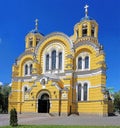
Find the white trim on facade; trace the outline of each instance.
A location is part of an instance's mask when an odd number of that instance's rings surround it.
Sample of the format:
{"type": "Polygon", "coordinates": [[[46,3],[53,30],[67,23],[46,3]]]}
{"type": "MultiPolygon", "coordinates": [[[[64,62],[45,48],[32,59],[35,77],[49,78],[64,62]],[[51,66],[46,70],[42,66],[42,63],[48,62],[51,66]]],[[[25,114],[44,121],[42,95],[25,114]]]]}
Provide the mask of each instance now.
{"type": "Polygon", "coordinates": [[[79,54],[76,58],[76,71],[83,71],[90,70],[90,54],[87,52],[83,52],[79,54]],[[78,69],[78,58],[81,57],[82,59],[82,69],[78,69]],[[85,57],[89,56],[87,57],[89,57],[89,65],[87,69],[85,69],[85,57]]]}
{"type": "Polygon", "coordinates": [[[87,100],[85,101],[89,101],[89,92],[90,82],[88,81],[78,81],[76,84],[76,101],[79,102],[78,99],[78,87],[80,83],[81,85],[81,101],[84,101],[84,89],[83,89],[85,82],[87,85],[87,100]]]}
{"type": "Polygon", "coordinates": [[[30,60],[28,61],[26,61],[23,66],[23,75],[26,76],[30,76],[31,75],[30,70],[30,65],[34,63],[30,60]],[[26,64],[28,67],[28,72],[29,73],[25,74],[25,68],[26,64]]]}
{"type": "Polygon", "coordinates": [[[100,71],[99,71],[95,73],[91,73],[82,75],[81,73],[81,75],[77,75],[77,78],[89,77],[94,76],[101,74],[102,74],[102,70],[100,71]]]}
{"type": "Polygon", "coordinates": [[[65,55],[64,49],[65,49],[63,45],[62,46],[61,42],[53,42],[47,46],[44,50],[43,55],[43,73],[54,73],[52,74],[57,73],[63,73],[64,71],[64,62],[65,58],[64,60],[65,56],[64,53],[65,55]],[[53,50],[57,51],[56,52],[56,69],[54,70],[52,70],[52,57],[51,59],[52,54],[51,56],[53,50]],[[61,51],[62,53],[62,68],[63,69],[59,70],[59,58],[58,57],[60,56],[58,56],[61,51]],[[49,54],[49,69],[50,70],[46,71],[46,55],[49,54]]]}
{"type": "Polygon", "coordinates": [[[94,88],[105,87],[105,85],[91,85],[93,86],[89,86],[89,88],[94,88]]]}

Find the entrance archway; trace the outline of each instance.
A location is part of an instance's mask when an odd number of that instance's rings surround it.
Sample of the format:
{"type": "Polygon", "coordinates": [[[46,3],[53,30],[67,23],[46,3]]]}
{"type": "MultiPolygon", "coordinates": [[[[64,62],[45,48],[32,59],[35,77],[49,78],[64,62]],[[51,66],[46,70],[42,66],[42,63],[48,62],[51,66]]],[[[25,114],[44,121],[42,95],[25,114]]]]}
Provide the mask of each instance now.
{"type": "Polygon", "coordinates": [[[49,113],[50,106],[49,95],[47,93],[43,93],[40,98],[39,100],[38,98],[38,113],[49,113]]]}

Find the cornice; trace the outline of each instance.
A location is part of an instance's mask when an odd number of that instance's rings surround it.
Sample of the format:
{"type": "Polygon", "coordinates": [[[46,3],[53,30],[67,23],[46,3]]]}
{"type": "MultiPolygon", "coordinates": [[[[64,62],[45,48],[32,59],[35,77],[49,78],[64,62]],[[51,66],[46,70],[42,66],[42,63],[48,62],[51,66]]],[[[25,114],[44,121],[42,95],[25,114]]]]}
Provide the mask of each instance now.
{"type": "Polygon", "coordinates": [[[17,59],[18,60],[19,60],[24,56],[28,55],[32,55],[34,53],[30,51],[26,51],[20,55],[17,59]]]}
{"type": "Polygon", "coordinates": [[[53,37],[54,36],[61,36],[65,38],[65,40],[66,38],[69,43],[71,47],[71,50],[73,48],[73,44],[71,40],[66,34],[59,32],[55,32],[53,33],[52,33],[48,35],[41,40],[37,46],[35,50],[35,52],[36,54],[38,50],[42,43],[49,38],[53,37]]]}

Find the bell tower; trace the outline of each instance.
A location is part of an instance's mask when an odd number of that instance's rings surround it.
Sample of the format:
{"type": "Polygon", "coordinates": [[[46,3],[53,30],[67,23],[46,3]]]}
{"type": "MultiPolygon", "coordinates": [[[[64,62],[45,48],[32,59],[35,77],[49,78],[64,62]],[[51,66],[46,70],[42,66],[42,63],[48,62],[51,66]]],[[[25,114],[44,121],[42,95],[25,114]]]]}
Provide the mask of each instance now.
{"type": "Polygon", "coordinates": [[[74,27],[74,44],[75,42],[76,44],[78,39],[82,41],[89,40],[91,40],[96,43],[98,42],[98,25],[96,21],[92,18],[88,16],[88,7],[90,6],[86,5],[85,5],[84,9],[85,7],[85,16],[80,20],[81,21],[77,23],[74,27]]]}
{"type": "Polygon", "coordinates": [[[25,45],[26,50],[34,51],[35,48],[40,41],[41,41],[44,36],[43,34],[39,32],[38,27],[38,19],[36,19],[35,22],[35,28],[27,34],[25,38],[26,46],[25,45]]]}

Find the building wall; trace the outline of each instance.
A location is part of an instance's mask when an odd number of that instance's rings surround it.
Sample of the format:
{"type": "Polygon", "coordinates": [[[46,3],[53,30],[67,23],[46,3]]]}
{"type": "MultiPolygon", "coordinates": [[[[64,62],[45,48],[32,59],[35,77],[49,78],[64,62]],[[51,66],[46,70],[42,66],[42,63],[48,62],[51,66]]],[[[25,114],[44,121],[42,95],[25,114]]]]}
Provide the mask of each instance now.
{"type": "MultiPolygon", "coordinates": [[[[12,79],[13,77],[12,86],[12,91],[9,97],[9,112],[12,108],[16,108],[18,112],[22,113],[25,112],[38,112],[38,100],[42,94],[46,93],[49,95],[50,107],[49,113],[56,115],[68,115],[72,113],[86,114],[99,115],[108,115],[108,107],[110,112],[113,110],[108,106],[113,105],[105,99],[105,94],[104,90],[106,86],[106,70],[105,55],[103,50],[97,39],[98,29],[98,24],[93,20],[85,20],[76,24],[74,28],[74,34],[70,37],[62,33],[53,33],[44,37],[44,36],[39,33],[35,33],[31,32],[26,36],[26,48],[24,53],[20,55],[15,63],[12,68],[12,79]],[[45,71],[45,61],[46,54],[49,54],[51,59],[51,52],[56,49],[57,55],[57,62],[58,60],[58,51],[62,51],[63,56],[62,57],[62,70],[57,69],[53,70],[45,71]],[[82,84],[87,83],[88,85],[87,99],[85,102],[84,100],[78,101],[78,92],[77,88],[80,83],[82,84]],[[89,68],[85,69],[84,66],[82,69],[78,69],[78,57],[82,57],[82,61],[84,65],[85,55],[89,56],[89,68]],[[32,63],[32,70],[31,74],[25,75],[25,66],[27,63],[29,67],[32,63]],[[84,24],[87,25],[87,34],[84,38],[82,35],[82,27],[84,24]],[[94,38],[91,33],[93,23],[95,28],[94,32],[94,38]],[[31,48],[29,43],[32,39],[31,48]],[[36,42],[39,38],[39,42],[37,45],[36,42]],[[25,92],[25,86],[28,89],[25,92]]],[[[51,65],[51,62],[48,63],[51,65]]],[[[30,74],[30,68],[29,71],[30,74]]]]}

